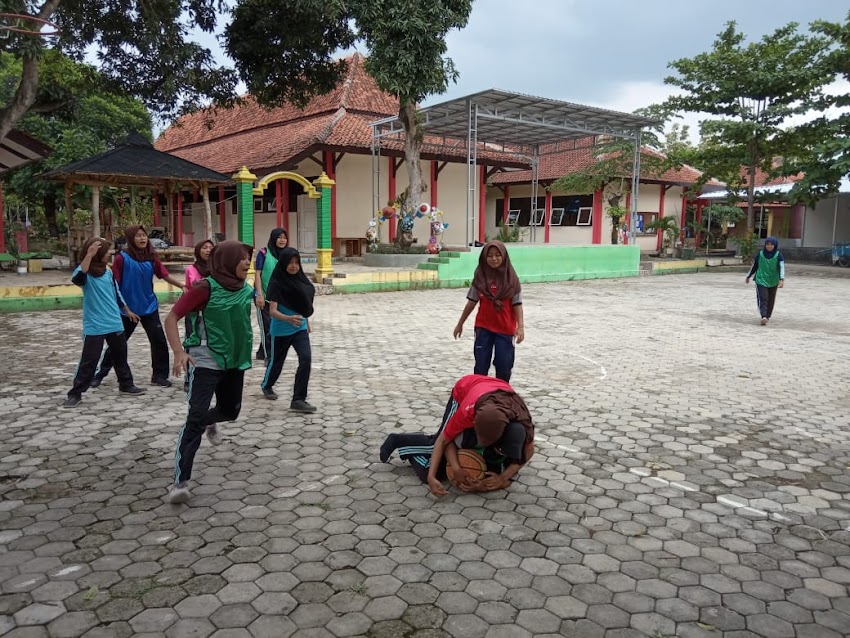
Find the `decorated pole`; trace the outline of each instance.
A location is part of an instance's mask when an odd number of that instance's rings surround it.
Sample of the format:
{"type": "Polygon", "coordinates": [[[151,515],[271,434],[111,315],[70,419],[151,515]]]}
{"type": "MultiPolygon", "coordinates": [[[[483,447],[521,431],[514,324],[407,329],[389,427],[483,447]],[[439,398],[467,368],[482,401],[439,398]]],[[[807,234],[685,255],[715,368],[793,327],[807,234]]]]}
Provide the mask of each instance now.
{"type": "Polygon", "coordinates": [[[331,227],[331,194],[335,181],[330,178],[323,172],[313,183],[320,195],[317,202],[317,264],[315,272],[316,283],[322,283],[323,279],[333,275],[332,260],[331,227]]]}
{"type": "Polygon", "coordinates": [[[254,247],[253,193],[253,184],[256,178],[244,165],[238,173],[234,174],[232,178],[236,183],[237,202],[238,212],[238,241],[254,247]]]}

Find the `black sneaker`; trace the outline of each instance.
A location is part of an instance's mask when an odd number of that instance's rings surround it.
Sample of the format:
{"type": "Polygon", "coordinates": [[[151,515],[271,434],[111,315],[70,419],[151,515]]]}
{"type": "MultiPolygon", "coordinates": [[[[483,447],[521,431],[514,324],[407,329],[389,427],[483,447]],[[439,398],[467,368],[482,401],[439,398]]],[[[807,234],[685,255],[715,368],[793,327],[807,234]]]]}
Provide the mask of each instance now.
{"type": "Polygon", "coordinates": [[[259,352],[257,353],[256,354],[256,360],[261,361],[265,360],[265,355],[263,352],[259,352]]]}
{"type": "Polygon", "coordinates": [[[311,413],[316,412],[317,408],[306,401],[302,400],[298,400],[292,402],[290,406],[290,410],[298,412],[307,413],[311,413]]]}
{"type": "Polygon", "coordinates": [[[62,407],[66,408],[70,408],[75,407],[81,402],[81,397],[74,395],[70,395],[63,401],[62,407]]]}
{"type": "Polygon", "coordinates": [[[90,388],[93,389],[98,387],[101,385],[102,379],[98,378],[94,378],[90,384],[90,388]]]}
{"type": "Polygon", "coordinates": [[[278,395],[270,388],[266,389],[267,388],[263,388],[262,391],[265,398],[269,400],[276,400],[278,399],[278,395]]]}
{"type": "Polygon", "coordinates": [[[151,384],[167,388],[172,386],[172,382],[170,380],[163,378],[151,378],[151,384]]]}
{"type": "Polygon", "coordinates": [[[133,395],[140,395],[146,393],[146,389],[141,388],[136,386],[132,386],[125,389],[120,389],[119,392],[133,395]]]}

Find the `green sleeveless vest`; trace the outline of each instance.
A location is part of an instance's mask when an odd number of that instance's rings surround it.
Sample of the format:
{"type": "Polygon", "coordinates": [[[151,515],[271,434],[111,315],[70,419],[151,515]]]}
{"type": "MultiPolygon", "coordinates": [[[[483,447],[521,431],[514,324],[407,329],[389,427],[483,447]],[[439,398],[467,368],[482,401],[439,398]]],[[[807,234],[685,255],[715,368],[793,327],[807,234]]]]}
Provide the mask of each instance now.
{"type": "Polygon", "coordinates": [[[766,287],[774,287],[778,286],[780,280],[778,258],[779,260],[779,251],[777,250],[771,259],[766,258],[762,250],[759,255],[758,266],[755,276],[755,280],[757,284],[766,287]]]}
{"type": "Polygon", "coordinates": [[[210,353],[222,369],[234,369],[245,370],[251,368],[252,354],[252,333],[251,316],[253,301],[253,290],[247,283],[238,291],[230,291],[224,288],[211,277],[206,277],[210,287],[210,299],[203,310],[194,317],[194,329],[192,335],[184,341],[184,347],[201,346],[199,325],[202,320],[206,335],[206,346],[210,349],[210,353]]]}
{"type": "Polygon", "coordinates": [[[267,250],[265,255],[265,259],[261,275],[261,281],[264,295],[268,289],[268,285],[273,272],[278,262],[277,258],[267,250]]]}

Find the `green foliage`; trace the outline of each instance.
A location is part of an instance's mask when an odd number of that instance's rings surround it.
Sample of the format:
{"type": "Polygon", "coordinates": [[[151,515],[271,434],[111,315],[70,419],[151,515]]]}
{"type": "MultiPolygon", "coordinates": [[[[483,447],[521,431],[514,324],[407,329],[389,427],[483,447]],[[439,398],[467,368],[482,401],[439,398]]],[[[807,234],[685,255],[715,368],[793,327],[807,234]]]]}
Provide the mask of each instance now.
{"type": "Polygon", "coordinates": [[[516,225],[507,225],[503,224],[499,226],[495,239],[505,243],[517,243],[522,241],[526,230],[516,225]]]}
{"type": "Polygon", "coordinates": [[[606,211],[606,215],[616,220],[618,220],[629,215],[628,209],[622,206],[609,206],[606,211]]]}
{"type": "Polygon", "coordinates": [[[720,224],[727,223],[736,223],[744,218],[745,214],[743,210],[738,206],[723,204],[713,204],[704,208],[702,212],[703,218],[708,218],[713,222],[720,224]]]}
{"type": "Polygon", "coordinates": [[[21,63],[13,101],[5,100],[0,115],[0,131],[5,131],[18,123],[34,106],[28,96],[33,92],[37,97],[35,103],[63,109],[69,100],[42,85],[59,86],[49,75],[35,74],[27,70],[33,59],[62,53],[79,62],[87,57],[97,57],[101,78],[83,77],[77,79],[94,89],[106,82],[113,91],[122,91],[139,97],[148,108],[166,118],[211,100],[224,105],[233,103],[236,87],[236,76],[234,71],[217,65],[210,50],[194,39],[196,34],[215,32],[218,12],[225,6],[221,0],[75,0],[36,0],[25,3],[13,0],[3,0],[0,5],[3,11],[25,12],[55,21],[61,28],[60,36],[48,39],[28,36],[10,36],[4,43],[4,50],[21,63]]]}
{"type": "Polygon", "coordinates": [[[748,234],[744,236],[736,238],[735,240],[738,246],[739,252],[745,262],[751,260],[758,250],[759,240],[758,236],[754,234],[748,234]]]}
{"type": "Polygon", "coordinates": [[[431,94],[443,92],[458,77],[452,61],[446,57],[445,37],[449,30],[465,27],[471,9],[471,0],[435,0],[428,2],[413,2],[400,0],[239,0],[233,12],[233,19],[225,32],[225,44],[228,52],[235,61],[240,78],[262,105],[275,106],[289,102],[303,106],[312,98],[335,89],[347,71],[346,62],[334,59],[338,52],[362,43],[369,51],[366,68],[382,90],[396,96],[403,103],[417,102],[431,94]]]}
{"type": "Polygon", "coordinates": [[[680,234],[680,229],[674,217],[665,216],[657,219],[653,222],[645,226],[646,229],[651,230],[661,231],[663,236],[663,243],[665,247],[672,247],[675,243],[680,234]]]}
{"type": "MultiPolygon", "coordinates": [[[[151,115],[140,101],[125,94],[106,91],[104,78],[90,65],[75,62],[54,52],[49,52],[39,62],[47,79],[41,85],[46,97],[36,102],[36,108],[18,123],[18,128],[49,144],[54,152],[43,161],[26,165],[4,175],[3,181],[6,192],[19,198],[22,206],[29,206],[36,221],[45,213],[48,233],[56,237],[62,230],[57,220],[56,209],[64,206],[63,184],[38,179],[41,173],[107,150],[122,141],[130,132],[138,132],[151,140],[151,115]],[[62,100],[61,108],[50,107],[50,95],[62,100]],[[42,113],[39,104],[44,104],[49,107],[42,113]],[[100,85],[97,91],[89,87],[100,85]]],[[[0,99],[10,99],[9,87],[14,85],[21,63],[10,54],[4,53],[0,55],[0,99]]],[[[107,188],[104,192],[107,198],[110,192],[107,188]]]]}
{"type": "Polygon", "coordinates": [[[665,83],[677,88],[682,93],[668,99],[661,108],[671,114],[689,112],[711,117],[701,122],[702,143],[695,153],[694,163],[704,172],[704,179],[717,178],[737,192],[748,188],[748,229],[753,227],[754,176],[758,170],[774,174],[782,169],[774,165],[775,158],[793,156],[802,152],[806,139],[797,128],[787,126],[790,118],[808,112],[822,100],[823,87],[833,80],[825,57],[829,44],[825,37],[798,33],[797,23],[790,23],[754,42],[746,43],[744,34],[738,31],[733,21],[716,38],[712,51],[673,61],[668,65],[677,73],[666,78],[665,83]]]}
{"type": "MultiPolygon", "coordinates": [[[[819,199],[837,192],[842,178],[850,174],[850,112],[846,111],[850,103],[850,95],[846,91],[825,95],[814,107],[823,115],[802,125],[798,129],[808,142],[805,152],[789,157],[783,169],[783,174],[792,175],[802,172],[804,177],[794,185],[788,197],[791,202],[802,202],[810,205],[819,199]]],[[[850,81],[850,12],[846,19],[845,23],[815,22],[812,26],[813,31],[822,35],[829,40],[831,47],[824,60],[832,78],[850,81]]]]}
{"type": "Polygon", "coordinates": [[[397,243],[385,244],[387,243],[380,243],[375,246],[374,252],[378,254],[423,254],[427,253],[426,246],[424,245],[414,244],[406,248],[404,248],[397,243]]]}

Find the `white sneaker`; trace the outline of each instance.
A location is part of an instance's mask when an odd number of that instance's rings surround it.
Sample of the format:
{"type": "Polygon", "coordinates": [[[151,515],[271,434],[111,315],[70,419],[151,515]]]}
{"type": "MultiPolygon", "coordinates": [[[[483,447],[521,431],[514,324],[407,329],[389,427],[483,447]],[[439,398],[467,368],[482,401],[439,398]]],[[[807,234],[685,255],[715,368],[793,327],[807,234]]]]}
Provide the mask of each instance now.
{"type": "Polygon", "coordinates": [[[184,486],[183,487],[179,487],[175,485],[171,490],[168,496],[169,503],[174,504],[179,504],[184,503],[188,501],[190,497],[190,492],[188,488],[184,486]]]}
{"type": "Polygon", "coordinates": [[[763,317],[760,322],[762,326],[767,325],[768,323],[768,319],[765,317],[763,317]]]}
{"type": "Polygon", "coordinates": [[[206,428],[206,434],[207,438],[211,445],[216,446],[220,445],[222,442],[222,437],[221,433],[216,425],[211,425],[206,428]]]}

